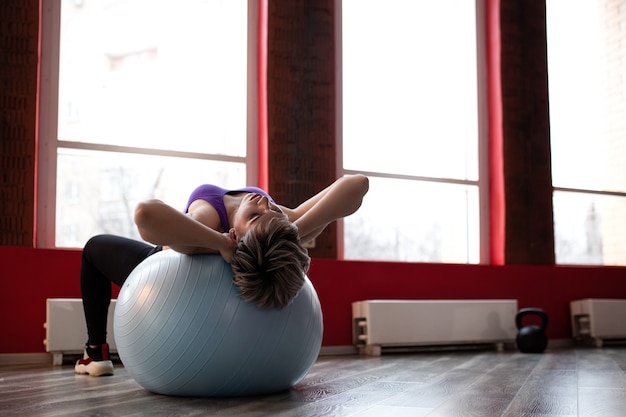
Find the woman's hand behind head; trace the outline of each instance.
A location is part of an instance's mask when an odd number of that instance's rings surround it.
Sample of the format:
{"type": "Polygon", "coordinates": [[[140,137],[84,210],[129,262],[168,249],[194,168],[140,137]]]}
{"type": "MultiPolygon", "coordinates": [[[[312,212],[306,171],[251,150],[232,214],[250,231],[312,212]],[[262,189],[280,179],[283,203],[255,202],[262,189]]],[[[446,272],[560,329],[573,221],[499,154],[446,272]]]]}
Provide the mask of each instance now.
{"type": "Polygon", "coordinates": [[[234,233],[222,233],[222,236],[224,236],[224,245],[219,249],[220,254],[226,262],[231,263],[235,252],[237,248],[238,242],[236,241],[234,233]]]}

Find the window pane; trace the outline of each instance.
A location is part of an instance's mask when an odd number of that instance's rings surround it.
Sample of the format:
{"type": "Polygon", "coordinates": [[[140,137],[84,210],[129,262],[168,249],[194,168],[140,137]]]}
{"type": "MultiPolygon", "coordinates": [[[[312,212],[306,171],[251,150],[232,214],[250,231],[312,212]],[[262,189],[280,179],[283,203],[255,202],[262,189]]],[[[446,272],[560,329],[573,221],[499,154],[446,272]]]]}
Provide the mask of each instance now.
{"type": "Polygon", "coordinates": [[[370,173],[370,190],[360,210],[344,221],[345,257],[349,259],[372,259],[431,262],[479,263],[478,142],[478,111],[476,5],[474,1],[460,0],[435,1],[391,0],[383,3],[371,0],[342,0],[342,58],[343,168],[348,171],[362,171],[370,173]],[[426,178],[434,181],[417,181],[426,178]]]}
{"type": "Polygon", "coordinates": [[[557,188],[597,191],[611,191],[619,195],[602,195],[573,193],[562,190],[554,192],[555,251],[557,264],[591,264],[626,265],[626,222],[622,220],[626,209],[626,198],[618,194],[626,191],[626,79],[623,75],[626,71],[626,51],[622,45],[626,35],[622,2],[607,0],[592,1],[580,0],[563,1],[551,0],[546,2],[552,165],[553,185],[557,188]]]}
{"type": "Polygon", "coordinates": [[[245,156],[246,142],[247,1],[215,0],[126,0],[78,1],[62,0],[58,136],[60,140],[245,156]]]}
{"type": "Polygon", "coordinates": [[[463,0],[429,1],[401,0],[342,0],[343,144],[344,169],[433,177],[478,180],[476,36],[476,6],[473,1],[463,0]]]}
{"type": "Polygon", "coordinates": [[[557,262],[561,264],[589,264],[626,265],[626,234],[622,231],[626,230],[626,198],[588,194],[556,191],[553,198],[555,223],[555,245],[557,262]]]}
{"type": "Polygon", "coordinates": [[[478,187],[370,177],[370,189],[362,206],[355,214],[345,219],[345,258],[350,259],[372,259],[425,262],[479,263],[479,240],[478,187]]]}
{"type": "Polygon", "coordinates": [[[246,179],[245,164],[166,157],[60,149],[58,157],[58,182],[56,212],[56,245],[62,247],[82,247],[89,238],[98,233],[109,233],[134,238],[139,238],[133,219],[134,209],[139,201],[151,198],[157,198],[182,211],[185,207],[188,198],[194,188],[203,183],[213,183],[229,188],[244,187],[246,179]]]}
{"type": "Polygon", "coordinates": [[[624,23],[623,2],[603,0],[596,1],[580,0],[548,0],[547,5],[547,22],[552,161],[553,185],[559,187],[626,192],[626,94],[626,50],[623,46],[623,41],[626,37],[626,27],[624,23]]]}

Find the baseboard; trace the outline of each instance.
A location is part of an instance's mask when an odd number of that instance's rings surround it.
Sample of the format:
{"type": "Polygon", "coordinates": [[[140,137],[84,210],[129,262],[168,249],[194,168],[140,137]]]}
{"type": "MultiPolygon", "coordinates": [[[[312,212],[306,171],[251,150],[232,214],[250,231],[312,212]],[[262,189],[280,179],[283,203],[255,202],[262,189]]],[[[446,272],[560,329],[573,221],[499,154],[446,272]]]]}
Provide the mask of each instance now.
{"type": "MultiPolygon", "coordinates": [[[[322,346],[319,356],[353,355],[356,355],[360,353],[357,347],[348,345],[349,346],[322,346]]],[[[575,342],[571,339],[550,339],[548,345],[548,349],[559,349],[570,348],[575,346],[575,342]]],[[[512,346],[504,350],[508,351],[517,350],[512,346]]]]}
{"type": "Polygon", "coordinates": [[[358,349],[354,346],[347,345],[349,346],[322,346],[320,352],[319,356],[328,356],[349,355],[354,355],[358,354],[358,349]]]}
{"type": "MultiPolygon", "coordinates": [[[[13,354],[0,354],[0,365],[31,364],[47,363],[51,365],[53,361],[52,359],[53,355],[49,353],[17,353],[13,354]]],[[[344,346],[322,346],[319,356],[357,355],[359,352],[355,346],[348,345],[344,346]]],[[[549,341],[548,349],[559,349],[573,347],[575,344],[572,339],[555,339],[549,341]]]]}
{"type": "Polygon", "coordinates": [[[575,341],[572,339],[550,339],[548,342],[548,349],[558,349],[567,348],[575,346],[575,341]]]}
{"type": "Polygon", "coordinates": [[[6,365],[29,364],[41,364],[43,363],[52,364],[52,355],[49,353],[16,353],[12,354],[0,354],[0,365],[6,365]]]}
{"type": "MultiPolygon", "coordinates": [[[[16,353],[14,354],[0,354],[0,365],[36,364],[44,363],[49,364],[53,364],[53,355],[50,353],[16,353]]],[[[321,347],[320,356],[354,355],[358,353],[357,349],[353,346],[330,346],[326,347],[321,347]]]]}

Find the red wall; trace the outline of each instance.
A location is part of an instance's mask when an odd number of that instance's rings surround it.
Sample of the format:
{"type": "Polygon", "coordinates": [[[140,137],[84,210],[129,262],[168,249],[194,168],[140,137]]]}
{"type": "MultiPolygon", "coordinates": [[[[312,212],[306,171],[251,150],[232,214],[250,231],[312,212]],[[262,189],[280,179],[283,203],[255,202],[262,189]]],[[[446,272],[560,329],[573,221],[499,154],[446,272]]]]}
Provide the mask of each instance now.
{"type": "Polygon", "coordinates": [[[556,339],[566,339],[571,337],[569,302],[580,298],[626,298],[626,267],[578,267],[510,265],[506,266],[397,263],[313,260],[310,275],[319,295],[325,317],[326,329],[323,344],[327,346],[351,344],[351,302],[361,300],[378,299],[518,299],[518,308],[531,307],[543,308],[549,316],[548,337],[556,339]]]}
{"type": "MultiPolygon", "coordinates": [[[[352,344],[351,305],[353,301],[369,299],[442,299],[511,298],[518,299],[519,307],[540,307],[545,309],[550,319],[548,334],[550,338],[563,339],[571,337],[569,314],[569,301],[582,298],[626,298],[626,267],[496,266],[343,261],[314,259],[309,274],[319,294],[325,319],[324,346],[344,346],[352,344]]],[[[59,297],[80,297],[79,280],[80,250],[47,250],[17,247],[0,247],[0,353],[25,353],[44,352],[45,299],[59,297]]]]}
{"type": "Polygon", "coordinates": [[[43,325],[45,321],[47,298],[80,298],[79,274],[80,268],[81,250],[54,250],[34,249],[26,247],[11,247],[1,246],[0,251],[0,353],[26,353],[45,352],[44,340],[45,332],[43,325]]]}

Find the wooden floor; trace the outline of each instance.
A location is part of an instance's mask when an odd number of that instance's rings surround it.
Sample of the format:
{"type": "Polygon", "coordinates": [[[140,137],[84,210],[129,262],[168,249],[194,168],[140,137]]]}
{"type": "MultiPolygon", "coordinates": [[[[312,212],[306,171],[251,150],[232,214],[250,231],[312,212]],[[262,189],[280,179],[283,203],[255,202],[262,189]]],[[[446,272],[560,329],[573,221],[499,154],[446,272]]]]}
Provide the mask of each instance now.
{"type": "Polygon", "coordinates": [[[491,351],[420,353],[375,357],[353,356],[321,356],[307,377],[290,391],[269,396],[239,399],[200,399],[178,398],[151,394],[135,383],[122,366],[118,365],[114,376],[98,378],[74,375],[72,366],[32,365],[13,365],[0,367],[0,416],[266,416],[356,416],[360,417],[449,416],[577,416],[626,417],[626,346],[601,348],[577,348],[549,351],[543,354],[523,354],[512,351],[499,352],[491,351]]]}

